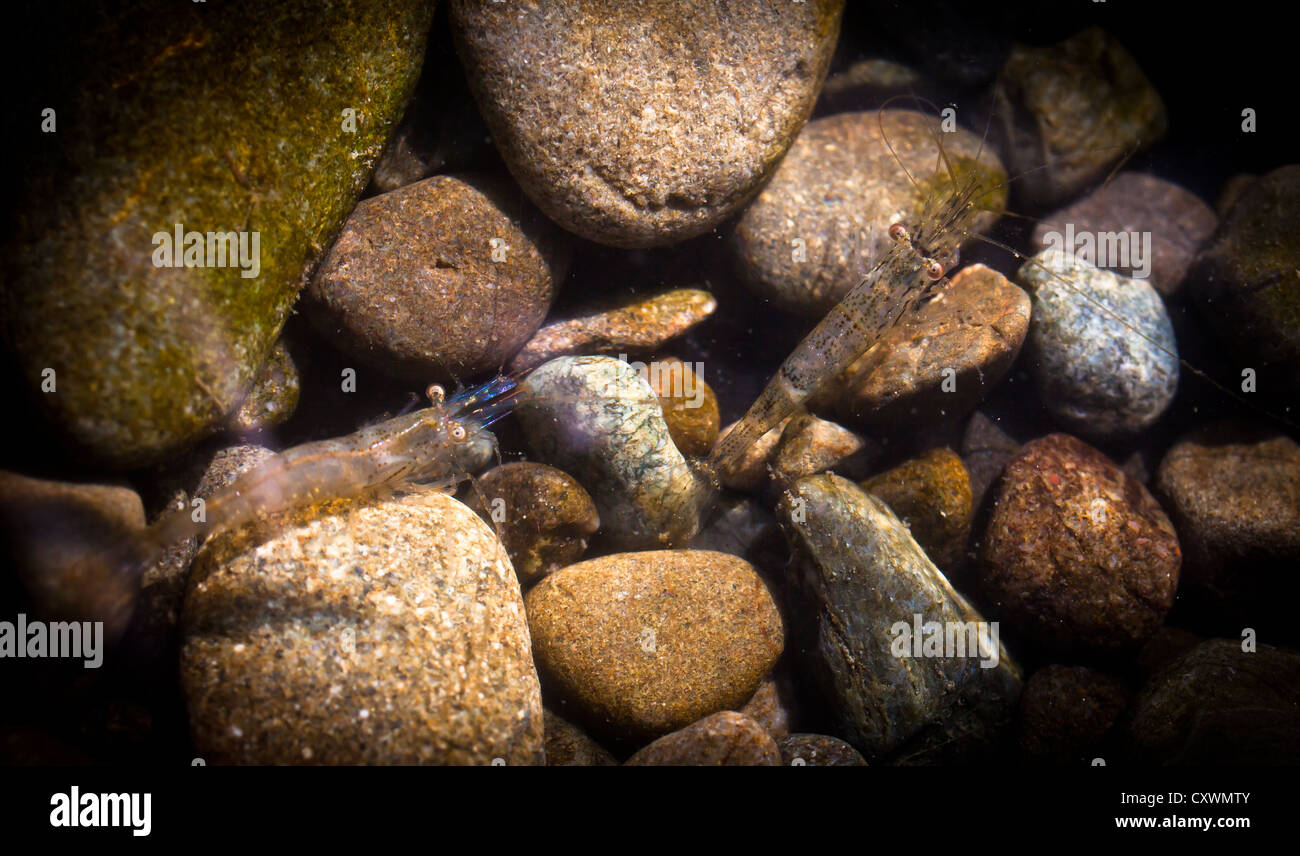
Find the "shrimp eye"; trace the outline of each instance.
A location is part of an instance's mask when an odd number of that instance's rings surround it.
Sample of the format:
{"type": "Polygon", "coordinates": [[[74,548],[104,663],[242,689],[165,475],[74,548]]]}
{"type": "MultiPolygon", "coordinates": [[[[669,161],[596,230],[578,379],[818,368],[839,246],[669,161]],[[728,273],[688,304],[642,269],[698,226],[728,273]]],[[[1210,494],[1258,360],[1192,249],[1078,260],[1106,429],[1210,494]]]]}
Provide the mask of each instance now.
{"type": "Polygon", "coordinates": [[[426,390],[426,394],[433,405],[441,405],[445,399],[445,390],[440,384],[431,384],[426,390]]]}
{"type": "Polygon", "coordinates": [[[463,441],[467,435],[466,429],[461,425],[457,423],[453,423],[449,432],[452,439],[456,441],[463,441]]]}
{"type": "Polygon", "coordinates": [[[926,260],[924,269],[927,277],[933,281],[937,281],[943,278],[944,274],[944,268],[939,262],[932,259],[926,260]]]}
{"type": "Polygon", "coordinates": [[[905,241],[908,237],[908,233],[906,227],[900,223],[894,223],[889,228],[888,232],[890,237],[896,241],[905,241]]]}

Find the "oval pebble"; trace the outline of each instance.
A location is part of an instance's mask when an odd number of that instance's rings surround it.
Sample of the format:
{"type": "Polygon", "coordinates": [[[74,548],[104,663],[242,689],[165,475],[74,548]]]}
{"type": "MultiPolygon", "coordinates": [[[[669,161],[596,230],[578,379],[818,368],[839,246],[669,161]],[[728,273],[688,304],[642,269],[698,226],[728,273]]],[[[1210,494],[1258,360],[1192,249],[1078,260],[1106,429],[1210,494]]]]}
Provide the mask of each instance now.
{"type": "Polygon", "coordinates": [[[829,735],[798,733],[777,740],[777,744],[781,754],[782,763],[788,766],[867,766],[867,762],[851,744],[829,735]]]}
{"type": "Polygon", "coordinates": [[[421,382],[495,371],[540,328],[567,265],[566,251],[542,216],[514,199],[503,182],[483,176],[436,176],[358,203],[308,288],[305,304],[315,327],[341,349],[388,372],[421,382]]]}
{"type": "Polygon", "coordinates": [[[520,587],[502,545],[478,516],[449,496],[437,492],[369,505],[335,503],[259,522],[209,542],[196,560],[185,599],[180,670],[196,750],[209,763],[268,764],[490,764],[499,759],[510,765],[544,763],[542,706],[520,587]]]}
{"type": "MultiPolygon", "coordinates": [[[[917,229],[938,210],[934,200],[946,200],[954,184],[946,172],[936,172],[935,119],[915,111],[893,109],[832,115],[812,122],[803,130],[771,180],[737,222],[729,241],[730,251],[743,281],[756,295],[772,301],[780,310],[807,316],[823,316],[895,245],[887,230],[899,220],[917,229]]],[[[959,129],[942,137],[959,186],[974,182],[990,187],[1005,182],[1005,173],[995,155],[972,133],[959,129]]],[[[973,232],[991,226],[997,215],[980,212],[967,227],[973,232]]],[[[995,210],[1005,203],[1005,190],[999,190],[985,204],[995,210]]]]}
{"type": "Polygon", "coordinates": [[[1118,276],[1058,250],[1048,249],[1032,257],[1019,270],[1018,279],[1033,296],[1033,309],[1028,338],[1032,372],[1038,392],[1054,418],[1071,431],[1096,439],[1128,438],[1152,426],[1168,408],[1177,389],[1180,365],[1173,327],[1162,300],[1148,282],[1118,276]]]}
{"type": "Polygon", "coordinates": [[[770,735],[758,723],[738,713],[726,711],[714,714],[680,730],[659,738],[637,752],[625,762],[625,766],[778,766],[781,762],[780,751],[770,735]]]}
{"type": "Polygon", "coordinates": [[[573,475],[590,493],[596,505],[606,540],[622,549],[680,546],[699,530],[699,502],[703,487],[672,440],[655,391],[629,364],[611,357],[560,357],[535,369],[522,384],[523,398],[517,410],[529,446],[540,460],[573,475]]]}
{"type": "Polygon", "coordinates": [[[745,204],[781,159],[810,113],[838,34],[842,0],[815,0],[798,4],[720,6],[707,0],[624,0],[602,3],[554,0],[544,10],[508,4],[453,0],[451,20],[470,86],[502,155],[521,186],[552,219],[574,233],[603,244],[640,247],[678,242],[712,229],[745,204]]]}
{"type": "Polygon", "coordinates": [[[1054,434],[1027,443],[1005,467],[984,536],[980,570],[981,584],[996,613],[1041,644],[1057,650],[1113,652],[1134,648],[1159,628],[1172,605],[1178,584],[1181,552],[1172,523],[1148,491],[1097,450],[1070,435],[1054,434]]]}
{"type": "Polygon", "coordinates": [[[548,685],[569,704],[574,716],[594,729],[620,737],[652,737],[681,728],[708,714],[741,706],[753,694],[784,648],[783,624],[767,587],[747,562],[719,552],[676,550],[616,554],[578,563],[548,577],[531,590],[526,599],[536,661],[548,685]]]}

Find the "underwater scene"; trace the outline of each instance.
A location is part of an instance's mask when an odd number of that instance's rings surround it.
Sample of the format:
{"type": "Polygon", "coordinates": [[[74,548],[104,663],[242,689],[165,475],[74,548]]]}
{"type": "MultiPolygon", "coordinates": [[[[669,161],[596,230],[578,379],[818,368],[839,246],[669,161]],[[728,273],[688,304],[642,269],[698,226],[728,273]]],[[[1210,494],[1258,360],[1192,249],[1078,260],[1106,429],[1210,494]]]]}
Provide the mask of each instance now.
{"type": "Polygon", "coordinates": [[[1154,767],[1300,764],[1300,352],[1300,178],[1289,58],[1257,14],[1221,9],[1222,20],[1117,2],[1004,3],[712,0],[145,0],[35,4],[13,10],[5,206],[0,302],[8,428],[0,453],[0,764],[130,767],[212,765],[1154,767]]]}

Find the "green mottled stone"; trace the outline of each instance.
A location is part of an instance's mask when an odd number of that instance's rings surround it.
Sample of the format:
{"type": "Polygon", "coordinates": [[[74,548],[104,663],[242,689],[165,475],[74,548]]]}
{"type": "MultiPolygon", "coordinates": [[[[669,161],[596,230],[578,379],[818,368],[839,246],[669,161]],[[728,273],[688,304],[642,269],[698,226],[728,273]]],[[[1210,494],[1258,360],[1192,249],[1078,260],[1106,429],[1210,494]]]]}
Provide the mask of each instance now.
{"type": "Polygon", "coordinates": [[[1000,643],[995,665],[988,656],[919,657],[894,655],[895,623],[911,624],[918,613],[923,622],[982,622],[981,616],[953,588],[887,506],[846,479],[824,473],[799,480],[781,497],[777,512],[795,555],[795,571],[815,620],[804,648],[836,722],[838,732],[868,758],[914,763],[968,760],[988,748],[1005,728],[1020,688],[1020,671],[1000,643]]]}
{"type": "Polygon", "coordinates": [[[530,449],[544,462],[573,475],[591,495],[596,505],[605,538],[623,550],[681,546],[699,531],[699,503],[703,488],[673,442],[655,392],[630,364],[607,356],[559,357],[536,368],[522,384],[524,396],[518,411],[530,449]]]}
{"type": "Polygon", "coordinates": [[[418,76],[433,4],[424,0],[355,0],[324,5],[310,2],[194,4],[149,0],[126,11],[102,9],[69,24],[79,32],[63,41],[71,55],[44,80],[39,100],[58,105],[58,129],[34,147],[16,209],[25,212],[5,249],[6,334],[30,383],[37,389],[47,366],[57,372],[57,392],[39,396],[49,418],[100,463],[127,467],[161,459],[219,426],[242,400],[266,358],[302,283],[356,200],[418,76]],[[238,267],[155,268],[153,236],[179,223],[187,230],[260,233],[260,274],[246,279],[238,267]],[[355,130],[344,126],[347,108],[355,109],[355,130]]]}

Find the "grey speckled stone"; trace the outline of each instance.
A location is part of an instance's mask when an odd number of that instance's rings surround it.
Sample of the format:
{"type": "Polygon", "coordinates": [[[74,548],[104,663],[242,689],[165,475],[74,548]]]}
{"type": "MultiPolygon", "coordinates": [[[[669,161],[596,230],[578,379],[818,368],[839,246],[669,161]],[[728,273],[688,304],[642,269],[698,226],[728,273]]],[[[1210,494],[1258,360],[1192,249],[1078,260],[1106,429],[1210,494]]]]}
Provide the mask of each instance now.
{"type": "Polygon", "coordinates": [[[1020,671],[1003,648],[988,639],[981,645],[998,652],[996,666],[981,668],[992,657],[914,657],[909,646],[904,657],[893,655],[897,638],[891,630],[900,621],[911,627],[916,614],[925,622],[980,622],[984,620],[948,582],[885,504],[847,480],[831,475],[817,475],[798,481],[781,499],[777,510],[797,559],[795,569],[816,618],[806,654],[824,690],[840,733],[870,760],[886,757],[906,763],[929,763],[962,758],[985,751],[1007,725],[1020,687],[1020,671]]]}
{"type": "Polygon", "coordinates": [[[518,181],[543,210],[564,227],[591,240],[621,246],[645,246],[677,242],[710,230],[743,205],[777,164],[810,113],[838,34],[842,0],[811,0],[805,3],[719,5],[708,0],[555,0],[545,3],[496,3],[456,0],[450,5],[453,28],[471,87],[496,143],[518,181]]]}
{"type": "Polygon", "coordinates": [[[208,542],[193,567],[184,609],[180,672],[196,749],[209,763],[287,764],[489,764],[499,757],[509,765],[543,763],[543,711],[519,585],[502,545],[475,513],[444,494],[432,493],[368,506],[339,502],[259,522],[208,542]]]}
{"type": "Polygon", "coordinates": [[[655,392],[630,364],[610,357],[560,357],[539,367],[522,383],[523,397],[517,411],[530,447],[541,460],[575,476],[595,500],[605,537],[624,550],[674,546],[686,543],[699,529],[698,504],[702,491],[684,457],[673,444],[655,392]]]}
{"type": "Polygon", "coordinates": [[[39,390],[46,366],[57,371],[58,393],[36,396],[52,421],[101,463],[128,468],[161,460],[219,427],[242,400],[265,360],[301,286],[354,204],[416,81],[433,6],[426,0],[353,0],[323,5],[303,0],[273,4],[240,0],[213,12],[211,5],[149,0],[119,10],[63,17],[57,65],[33,92],[41,105],[58,104],[57,133],[44,134],[20,172],[28,185],[15,203],[22,226],[4,246],[5,333],[33,390],[39,390]],[[157,267],[153,235],[176,229],[207,233],[249,232],[259,236],[260,271],[247,279],[239,266],[157,267]],[[355,127],[348,129],[343,110],[356,110],[355,127]]]}
{"type": "Polygon", "coordinates": [[[1073,432],[1095,439],[1110,439],[1134,435],[1153,425],[1172,401],[1177,388],[1180,364],[1172,324],[1161,299],[1149,283],[1116,275],[1051,248],[1032,257],[1018,270],[1018,280],[1032,294],[1033,306],[1028,340],[1035,384],[1043,400],[1055,418],[1073,432]]]}

